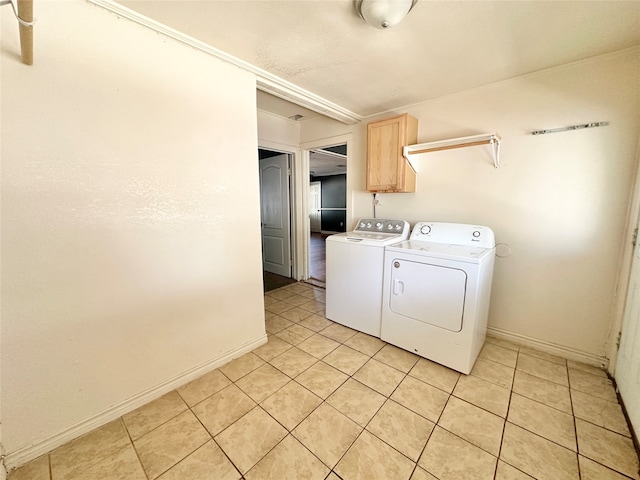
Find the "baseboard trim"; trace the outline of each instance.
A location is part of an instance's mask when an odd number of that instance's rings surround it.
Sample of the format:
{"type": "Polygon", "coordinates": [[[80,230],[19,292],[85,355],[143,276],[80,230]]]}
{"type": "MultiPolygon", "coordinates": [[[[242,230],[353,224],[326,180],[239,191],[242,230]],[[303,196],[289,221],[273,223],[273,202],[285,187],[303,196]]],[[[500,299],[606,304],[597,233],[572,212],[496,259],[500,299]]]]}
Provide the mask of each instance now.
{"type": "MultiPolygon", "coordinates": [[[[102,412],[58,433],[45,438],[33,444],[6,455],[2,467],[9,471],[19,467],[38,457],[47,453],[62,445],[122,416],[127,413],[136,409],[217,368],[242,355],[251,351],[267,342],[267,335],[265,334],[257,339],[247,343],[201,365],[193,368],[152,388],[142,392],[102,412]]],[[[2,470],[0,470],[0,480],[2,480],[2,470]]]]}
{"type": "Polygon", "coordinates": [[[606,369],[608,368],[608,358],[592,354],[553,343],[493,327],[487,327],[487,334],[521,345],[542,351],[575,361],[595,366],[606,369]]]}

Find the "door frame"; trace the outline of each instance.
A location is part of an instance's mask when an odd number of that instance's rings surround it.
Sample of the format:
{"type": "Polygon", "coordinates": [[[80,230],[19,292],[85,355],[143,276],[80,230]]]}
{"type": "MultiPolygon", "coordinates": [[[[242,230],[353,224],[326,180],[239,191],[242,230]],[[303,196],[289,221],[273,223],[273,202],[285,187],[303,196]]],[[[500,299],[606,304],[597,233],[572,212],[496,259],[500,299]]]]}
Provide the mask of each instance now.
{"type": "MultiPolygon", "coordinates": [[[[619,341],[622,331],[625,310],[627,302],[631,270],[635,247],[632,242],[636,229],[640,228],[640,137],[637,146],[633,188],[627,208],[627,221],[623,237],[623,246],[619,260],[618,281],[616,287],[612,321],[609,331],[609,336],[605,347],[607,356],[609,360],[608,367],[609,373],[615,377],[615,373],[618,354],[619,341]]],[[[640,242],[640,237],[635,239],[640,242]]]]}
{"type": "Polygon", "coordinates": [[[296,209],[296,213],[300,215],[297,219],[297,224],[300,228],[296,229],[295,237],[299,245],[297,263],[300,279],[308,280],[310,276],[310,222],[308,214],[308,207],[310,170],[309,166],[310,158],[310,151],[340,145],[347,145],[347,154],[346,163],[347,167],[346,180],[346,230],[353,223],[349,215],[352,211],[353,175],[352,171],[354,167],[354,149],[353,134],[349,133],[301,143],[301,159],[298,173],[294,172],[294,182],[296,186],[296,202],[300,202],[296,209]]]}
{"type": "Polygon", "coordinates": [[[296,201],[297,195],[295,178],[301,155],[301,151],[292,146],[285,145],[267,141],[258,141],[258,149],[267,150],[289,155],[289,166],[291,173],[289,176],[289,203],[290,229],[290,244],[291,266],[291,278],[298,280],[303,280],[297,275],[298,269],[297,259],[299,254],[298,250],[300,246],[296,233],[298,229],[298,223],[296,220],[299,216],[297,211],[299,208],[296,201]]]}

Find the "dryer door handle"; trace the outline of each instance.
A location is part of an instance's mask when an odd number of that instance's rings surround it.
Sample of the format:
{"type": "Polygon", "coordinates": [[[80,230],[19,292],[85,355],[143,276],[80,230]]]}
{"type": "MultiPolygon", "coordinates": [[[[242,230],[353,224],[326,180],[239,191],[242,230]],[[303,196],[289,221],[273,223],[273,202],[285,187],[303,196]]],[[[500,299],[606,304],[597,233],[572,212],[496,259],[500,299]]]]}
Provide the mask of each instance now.
{"type": "Polygon", "coordinates": [[[404,293],[404,282],[401,281],[397,279],[393,279],[393,294],[396,295],[400,295],[404,293]]]}

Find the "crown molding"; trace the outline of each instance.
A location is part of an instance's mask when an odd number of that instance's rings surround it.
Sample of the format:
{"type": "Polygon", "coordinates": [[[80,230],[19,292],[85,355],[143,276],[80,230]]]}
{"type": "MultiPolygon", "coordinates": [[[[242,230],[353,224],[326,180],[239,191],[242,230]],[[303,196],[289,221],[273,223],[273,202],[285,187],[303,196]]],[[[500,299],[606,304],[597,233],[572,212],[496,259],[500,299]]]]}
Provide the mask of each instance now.
{"type": "Polygon", "coordinates": [[[264,70],[213,47],[212,46],[140,14],[112,0],[86,0],[90,3],[143,26],[168,37],[176,40],[242,69],[255,75],[257,88],[262,91],[278,97],[349,125],[357,124],[362,120],[361,116],[293,84],[264,70]]]}

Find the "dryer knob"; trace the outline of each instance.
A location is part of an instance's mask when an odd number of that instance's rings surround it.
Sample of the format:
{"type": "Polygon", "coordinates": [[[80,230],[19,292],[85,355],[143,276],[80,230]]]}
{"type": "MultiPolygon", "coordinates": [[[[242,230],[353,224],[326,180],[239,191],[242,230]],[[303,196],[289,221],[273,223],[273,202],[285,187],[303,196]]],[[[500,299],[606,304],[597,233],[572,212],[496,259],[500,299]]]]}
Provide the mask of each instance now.
{"type": "Polygon", "coordinates": [[[478,232],[477,230],[472,233],[473,237],[477,238],[480,237],[481,234],[479,230],[478,232]]]}
{"type": "Polygon", "coordinates": [[[428,225],[421,226],[420,233],[425,235],[430,233],[431,229],[432,228],[428,225]]]}

